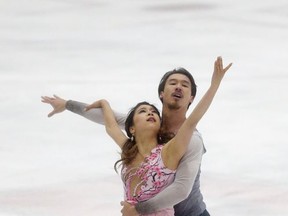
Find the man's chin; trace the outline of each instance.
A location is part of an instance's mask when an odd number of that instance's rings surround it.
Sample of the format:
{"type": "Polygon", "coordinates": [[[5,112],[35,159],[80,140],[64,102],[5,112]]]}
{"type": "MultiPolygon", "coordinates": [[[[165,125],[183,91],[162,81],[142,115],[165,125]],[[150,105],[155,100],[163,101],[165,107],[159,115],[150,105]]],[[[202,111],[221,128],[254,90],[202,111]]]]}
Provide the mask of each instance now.
{"type": "Polygon", "coordinates": [[[177,110],[181,108],[181,106],[177,103],[170,103],[169,105],[168,103],[168,108],[172,110],[177,110]]]}

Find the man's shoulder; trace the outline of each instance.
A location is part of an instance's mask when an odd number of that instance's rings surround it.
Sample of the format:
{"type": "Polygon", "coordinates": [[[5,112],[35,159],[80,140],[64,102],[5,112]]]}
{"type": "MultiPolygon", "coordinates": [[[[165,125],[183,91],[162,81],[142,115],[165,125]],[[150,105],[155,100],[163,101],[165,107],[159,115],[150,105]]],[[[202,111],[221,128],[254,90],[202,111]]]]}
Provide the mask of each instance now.
{"type": "MultiPolygon", "coordinates": [[[[193,131],[192,138],[193,140],[193,137],[197,137],[202,139],[202,137],[201,133],[196,129],[193,131]]],[[[203,141],[204,140],[202,140],[202,141],[203,141]]]]}
{"type": "Polygon", "coordinates": [[[201,133],[196,129],[195,129],[192,136],[188,147],[187,152],[192,151],[193,151],[194,154],[198,152],[202,152],[202,154],[206,153],[206,149],[204,143],[201,133]]]}

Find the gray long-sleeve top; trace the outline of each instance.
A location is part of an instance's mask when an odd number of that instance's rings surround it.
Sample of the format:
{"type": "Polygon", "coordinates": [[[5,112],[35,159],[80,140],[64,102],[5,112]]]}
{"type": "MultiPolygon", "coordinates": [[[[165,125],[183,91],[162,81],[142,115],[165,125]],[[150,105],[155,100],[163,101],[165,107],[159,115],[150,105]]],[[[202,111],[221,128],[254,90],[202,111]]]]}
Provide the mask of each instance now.
{"type": "MultiPolygon", "coordinates": [[[[174,206],[176,216],[199,216],[206,208],[200,189],[200,169],[202,156],[205,152],[203,141],[200,133],[196,129],[193,134],[187,150],[180,162],[177,170],[174,182],[168,187],[154,197],[144,202],[138,203],[136,206],[136,210],[141,214],[149,214],[164,208],[174,206]]],[[[104,119],[101,109],[92,109],[88,111],[84,110],[87,104],[70,100],[66,104],[66,109],[82,116],[94,122],[104,125],[104,119]]],[[[124,128],[126,117],[127,116],[114,111],[117,122],[121,128],[124,128]]]]}

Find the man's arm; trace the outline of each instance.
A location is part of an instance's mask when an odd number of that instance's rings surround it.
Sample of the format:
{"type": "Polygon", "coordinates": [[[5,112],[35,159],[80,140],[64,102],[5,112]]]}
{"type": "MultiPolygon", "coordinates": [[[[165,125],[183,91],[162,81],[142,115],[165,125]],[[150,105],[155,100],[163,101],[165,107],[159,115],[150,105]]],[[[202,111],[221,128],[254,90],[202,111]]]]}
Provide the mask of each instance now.
{"type": "MultiPolygon", "coordinates": [[[[135,207],[139,214],[149,214],[162,209],[174,206],[178,203],[187,198],[191,191],[201,163],[203,152],[204,154],[204,147],[203,142],[201,136],[198,132],[194,132],[186,153],[183,157],[177,169],[176,176],[174,182],[154,197],[144,202],[137,203],[135,207]]],[[[130,215],[127,208],[122,212],[127,212],[127,214],[123,216],[130,215]]],[[[130,208],[131,213],[133,209],[130,208]]],[[[122,207],[126,208],[126,206],[122,207]]]]}
{"type": "MultiPolygon", "coordinates": [[[[52,117],[54,115],[62,112],[66,110],[66,109],[72,112],[82,116],[96,123],[104,125],[104,118],[103,113],[101,108],[93,109],[86,111],[85,109],[88,104],[71,100],[66,100],[57,96],[58,95],[53,95],[53,97],[45,96],[41,96],[42,100],[40,100],[44,103],[50,104],[53,108],[53,109],[48,115],[48,117],[52,117]]],[[[117,122],[121,129],[124,129],[125,125],[126,115],[113,111],[117,122]]]]}
{"type": "MultiPolygon", "coordinates": [[[[104,125],[104,120],[103,113],[101,108],[97,108],[91,109],[87,111],[85,109],[89,105],[81,102],[70,100],[69,99],[66,103],[65,108],[68,110],[81,116],[96,123],[104,125]]],[[[124,129],[125,125],[126,115],[123,114],[118,112],[113,111],[117,122],[119,126],[123,129],[124,129]]]]}

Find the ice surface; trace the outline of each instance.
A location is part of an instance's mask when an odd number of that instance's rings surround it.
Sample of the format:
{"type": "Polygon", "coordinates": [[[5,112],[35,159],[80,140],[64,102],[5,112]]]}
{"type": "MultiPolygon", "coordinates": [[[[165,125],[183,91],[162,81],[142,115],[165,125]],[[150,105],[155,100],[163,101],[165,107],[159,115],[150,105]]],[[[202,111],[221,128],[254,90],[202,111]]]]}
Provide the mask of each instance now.
{"type": "Polygon", "coordinates": [[[157,94],[157,84],[164,72],[179,66],[190,70],[197,81],[198,89],[197,101],[209,85],[214,59],[220,54],[226,64],[233,63],[210,110],[198,127],[204,138],[207,154],[203,157],[201,185],[207,207],[212,216],[288,215],[287,127],[288,123],[288,74],[287,70],[288,48],[288,4],[286,0],[223,1],[170,1],[134,1],[60,0],[56,1],[40,0],[10,0],[0,2],[0,96],[1,106],[0,137],[0,216],[71,216],[120,215],[120,202],[123,196],[121,180],[113,169],[119,150],[105,133],[104,128],[67,111],[50,119],[46,117],[51,108],[40,102],[40,96],[56,94],[67,99],[73,99],[89,103],[101,98],[108,98],[115,109],[125,112],[138,101],[147,100],[161,107],[157,94]]]}

